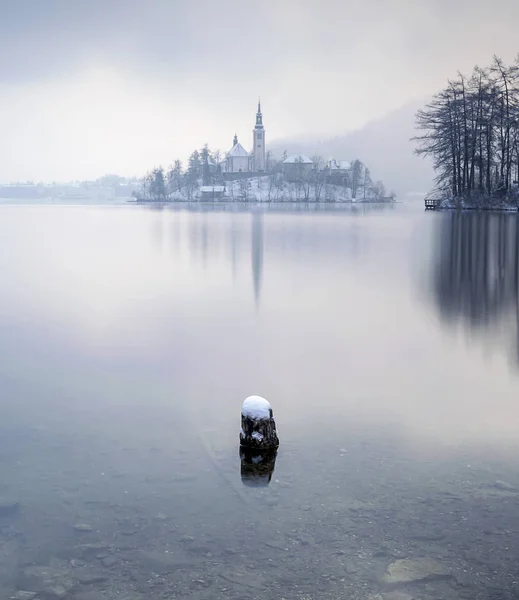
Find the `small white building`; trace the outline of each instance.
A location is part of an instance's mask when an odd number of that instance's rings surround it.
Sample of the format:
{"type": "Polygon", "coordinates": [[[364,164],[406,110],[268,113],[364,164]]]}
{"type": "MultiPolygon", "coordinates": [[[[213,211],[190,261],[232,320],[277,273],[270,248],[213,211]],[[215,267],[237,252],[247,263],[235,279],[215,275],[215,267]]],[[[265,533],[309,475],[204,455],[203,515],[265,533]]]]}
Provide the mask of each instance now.
{"type": "Polygon", "coordinates": [[[200,201],[212,201],[222,199],[225,195],[226,190],[225,186],[219,185],[208,185],[200,187],[200,201]]]}
{"type": "Polygon", "coordinates": [[[341,173],[342,174],[348,172],[351,168],[351,164],[349,161],[341,160],[337,160],[331,157],[326,164],[325,169],[327,169],[331,172],[341,173]]]}

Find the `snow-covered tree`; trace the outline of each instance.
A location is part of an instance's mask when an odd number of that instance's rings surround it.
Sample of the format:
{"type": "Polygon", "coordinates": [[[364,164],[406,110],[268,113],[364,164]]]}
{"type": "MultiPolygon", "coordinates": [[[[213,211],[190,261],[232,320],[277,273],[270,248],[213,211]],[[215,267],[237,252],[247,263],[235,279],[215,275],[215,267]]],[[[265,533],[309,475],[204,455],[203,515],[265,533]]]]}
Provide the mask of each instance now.
{"type": "Polygon", "coordinates": [[[372,189],[373,193],[373,197],[377,199],[381,199],[385,197],[386,193],[386,189],[382,181],[378,181],[373,185],[372,189]]]}
{"type": "Polygon", "coordinates": [[[167,175],[168,188],[171,193],[177,192],[181,192],[182,188],[183,178],[183,173],[182,164],[180,160],[176,159],[173,164],[168,170],[167,175]]]}
{"type": "Polygon", "coordinates": [[[202,177],[203,181],[203,185],[208,185],[211,183],[210,166],[211,154],[207,144],[201,149],[199,158],[201,165],[202,177]]]}
{"type": "Polygon", "coordinates": [[[186,184],[185,187],[187,194],[187,199],[192,201],[194,193],[198,188],[199,184],[198,181],[201,175],[201,164],[200,153],[196,149],[189,158],[187,170],[185,174],[185,180],[186,184]]]}
{"type": "Polygon", "coordinates": [[[418,142],[417,154],[432,157],[436,175],[436,182],[439,192],[452,198],[478,204],[492,202],[497,198],[514,196],[514,182],[519,178],[519,56],[512,65],[505,65],[501,59],[495,57],[489,68],[476,67],[470,77],[460,74],[438,93],[426,107],[417,113],[417,127],[422,134],[413,139],[418,142]]]}
{"type": "Polygon", "coordinates": [[[369,170],[366,166],[364,170],[363,191],[363,196],[365,200],[366,198],[372,185],[372,182],[370,172],[369,170]]]}
{"type": "Polygon", "coordinates": [[[240,199],[246,202],[250,199],[251,183],[249,179],[245,178],[241,178],[238,182],[239,192],[240,199]]]}
{"type": "Polygon", "coordinates": [[[168,194],[167,190],[166,179],[163,167],[157,167],[146,174],[141,183],[142,197],[151,200],[158,200],[162,201],[166,200],[168,194]]]}
{"type": "Polygon", "coordinates": [[[351,168],[351,198],[356,199],[358,190],[362,183],[363,174],[364,166],[360,160],[357,159],[352,162],[351,168]]]}

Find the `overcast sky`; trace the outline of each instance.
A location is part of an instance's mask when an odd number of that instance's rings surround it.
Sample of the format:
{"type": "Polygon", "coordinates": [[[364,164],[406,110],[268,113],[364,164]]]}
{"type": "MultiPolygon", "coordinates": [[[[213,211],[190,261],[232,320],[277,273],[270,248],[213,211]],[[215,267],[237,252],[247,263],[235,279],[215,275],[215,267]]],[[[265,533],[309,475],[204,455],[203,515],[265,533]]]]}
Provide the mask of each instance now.
{"type": "Polygon", "coordinates": [[[208,143],[210,147],[228,151],[235,131],[246,148],[250,147],[257,100],[261,95],[267,140],[310,134],[335,134],[356,128],[394,109],[438,90],[457,70],[470,71],[475,63],[488,64],[496,53],[509,62],[519,51],[519,1],[509,0],[217,0],[0,0],[0,181],[94,178],[108,172],[136,176],[156,164],[168,165],[177,156],[184,159],[192,149],[208,143]]]}

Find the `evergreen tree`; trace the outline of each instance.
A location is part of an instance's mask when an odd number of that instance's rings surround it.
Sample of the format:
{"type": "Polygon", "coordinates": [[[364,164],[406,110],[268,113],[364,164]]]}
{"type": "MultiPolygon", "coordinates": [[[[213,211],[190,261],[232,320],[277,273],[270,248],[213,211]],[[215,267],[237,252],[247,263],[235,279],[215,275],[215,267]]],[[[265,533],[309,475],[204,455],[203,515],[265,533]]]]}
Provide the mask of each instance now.
{"type": "Polygon", "coordinates": [[[372,184],[371,176],[370,173],[369,168],[365,167],[364,171],[364,175],[363,194],[365,200],[366,198],[366,193],[370,188],[372,184]]]}
{"type": "Polygon", "coordinates": [[[182,164],[180,160],[176,159],[173,164],[170,168],[167,174],[167,178],[168,186],[170,193],[177,192],[181,192],[182,188],[182,183],[183,171],[182,164]]]}
{"type": "Polygon", "coordinates": [[[187,173],[190,179],[198,179],[201,174],[201,160],[200,153],[196,149],[189,157],[187,173]]]}
{"type": "Polygon", "coordinates": [[[207,143],[202,149],[200,153],[200,160],[202,172],[203,185],[208,185],[211,183],[210,179],[210,166],[209,162],[211,158],[210,152],[207,143]]]}
{"type": "Polygon", "coordinates": [[[152,199],[159,200],[165,200],[167,196],[166,180],[163,167],[158,167],[154,169],[153,168],[150,189],[152,199]]]}
{"type": "Polygon", "coordinates": [[[357,191],[360,186],[362,182],[362,176],[364,167],[362,162],[358,159],[353,161],[351,168],[351,198],[355,199],[357,195],[357,191]]]}
{"type": "Polygon", "coordinates": [[[188,164],[188,168],[185,175],[186,181],[186,187],[188,200],[192,200],[194,192],[198,187],[198,181],[201,175],[201,164],[200,153],[196,149],[189,158],[188,164]]]}

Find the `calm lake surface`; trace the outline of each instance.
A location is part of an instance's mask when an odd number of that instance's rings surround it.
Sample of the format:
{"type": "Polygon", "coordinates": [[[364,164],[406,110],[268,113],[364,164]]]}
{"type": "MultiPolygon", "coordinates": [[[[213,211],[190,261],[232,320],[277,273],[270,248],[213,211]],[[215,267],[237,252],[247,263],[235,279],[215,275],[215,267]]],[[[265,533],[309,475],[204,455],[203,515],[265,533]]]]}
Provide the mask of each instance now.
{"type": "Polygon", "coordinates": [[[165,209],[133,206],[3,206],[0,213],[0,598],[37,598],[204,599],[519,599],[519,223],[517,215],[424,213],[422,205],[356,206],[339,210],[226,208],[165,209]],[[266,396],[273,404],[281,445],[276,460],[259,479],[239,458],[240,403],[251,393],[266,396]]]}

